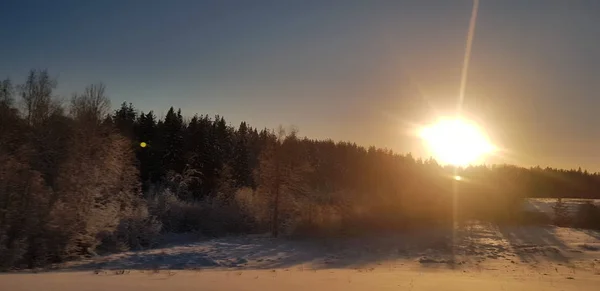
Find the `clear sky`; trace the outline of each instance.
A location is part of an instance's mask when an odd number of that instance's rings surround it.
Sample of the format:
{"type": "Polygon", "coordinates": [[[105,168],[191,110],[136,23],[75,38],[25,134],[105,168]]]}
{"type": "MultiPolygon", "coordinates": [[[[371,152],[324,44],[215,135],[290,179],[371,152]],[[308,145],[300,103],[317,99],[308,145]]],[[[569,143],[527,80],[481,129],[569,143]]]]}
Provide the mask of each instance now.
{"type": "MultiPolygon", "coordinates": [[[[409,135],[412,125],[429,122],[438,116],[452,114],[458,95],[460,75],[472,2],[468,0],[360,1],[345,0],[295,1],[195,1],[126,1],[49,1],[5,0],[0,3],[0,78],[8,76],[21,83],[30,68],[45,68],[58,79],[57,95],[68,97],[93,82],[104,82],[114,107],[126,100],[141,110],[164,114],[169,106],[181,107],[184,114],[204,113],[224,115],[234,126],[244,119],[254,126],[274,128],[280,124],[298,126],[300,134],[313,138],[329,138],[391,148],[397,151],[424,155],[421,143],[409,135]]],[[[535,165],[600,170],[600,0],[481,0],[465,101],[465,110],[486,128],[493,141],[507,152],[488,162],[508,162],[526,166],[535,165]]]]}

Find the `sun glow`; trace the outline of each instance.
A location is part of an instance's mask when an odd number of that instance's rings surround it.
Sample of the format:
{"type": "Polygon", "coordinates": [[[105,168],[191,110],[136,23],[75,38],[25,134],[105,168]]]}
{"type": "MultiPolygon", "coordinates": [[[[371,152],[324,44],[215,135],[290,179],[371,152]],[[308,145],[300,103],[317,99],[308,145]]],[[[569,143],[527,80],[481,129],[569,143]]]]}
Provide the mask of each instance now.
{"type": "Polygon", "coordinates": [[[476,162],[485,155],[493,152],[495,148],[490,142],[484,132],[480,130],[476,124],[462,119],[441,119],[435,124],[422,128],[419,133],[420,136],[426,145],[430,153],[435,159],[444,164],[449,164],[459,166],[464,166],[476,162]]]}

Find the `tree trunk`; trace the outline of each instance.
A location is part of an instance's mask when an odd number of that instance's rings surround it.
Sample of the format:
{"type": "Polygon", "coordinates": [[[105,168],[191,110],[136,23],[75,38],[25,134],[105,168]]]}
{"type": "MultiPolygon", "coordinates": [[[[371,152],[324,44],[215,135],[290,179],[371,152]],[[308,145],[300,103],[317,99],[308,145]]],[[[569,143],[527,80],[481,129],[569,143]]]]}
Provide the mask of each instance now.
{"type": "Polygon", "coordinates": [[[280,163],[278,153],[276,150],[275,155],[275,177],[273,193],[274,193],[273,210],[271,231],[273,237],[277,237],[279,232],[279,211],[280,189],[281,180],[280,177],[281,176],[280,169],[280,163]]]}
{"type": "Polygon", "coordinates": [[[279,227],[278,215],[279,211],[279,186],[277,186],[275,192],[274,203],[273,207],[272,228],[272,236],[274,237],[278,237],[279,227]]]}

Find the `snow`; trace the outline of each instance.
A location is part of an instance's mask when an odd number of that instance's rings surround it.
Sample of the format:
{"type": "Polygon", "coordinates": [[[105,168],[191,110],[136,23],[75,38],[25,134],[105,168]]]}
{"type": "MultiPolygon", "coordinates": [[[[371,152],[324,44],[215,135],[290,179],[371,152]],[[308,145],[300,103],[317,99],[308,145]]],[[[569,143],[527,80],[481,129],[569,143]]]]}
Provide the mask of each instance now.
{"type": "Polygon", "coordinates": [[[68,270],[108,270],[131,269],[154,270],[185,270],[208,269],[222,270],[277,269],[298,267],[312,269],[368,268],[383,265],[394,266],[418,263],[421,267],[430,264],[444,264],[451,268],[467,268],[490,263],[503,263],[518,262],[530,265],[568,263],[573,266],[584,264],[589,260],[600,259],[600,233],[592,231],[548,226],[535,226],[501,227],[488,223],[472,222],[455,231],[438,229],[393,235],[383,235],[367,238],[352,238],[297,240],[270,237],[265,235],[237,236],[212,239],[198,239],[175,245],[169,244],[155,249],[106,255],[67,263],[56,267],[68,270]]]}
{"type": "MultiPolygon", "coordinates": [[[[531,211],[537,211],[545,213],[551,216],[553,215],[553,210],[552,206],[554,206],[557,200],[556,198],[530,198],[525,201],[524,206],[524,210],[531,211]]],[[[578,206],[590,201],[596,205],[600,206],[600,199],[583,199],[565,198],[563,200],[569,212],[573,213],[577,210],[578,206]]]]}
{"type": "Polygon", "coordinates": [[[517,270],[499,270],[485,269],[475,270],[425,269],[415,270],[407,267],[394,269],[378,268],[354,270],[350,269],[313,270],[289,269],[229,271],[166,271],[157,273],[137,271],[121,275],[111,274],[94,274],[87,272],[70,272],[35,274],[11,274],[0,277],[0,289],[16,291],[27,290],[43,290],[90,291],[95,290],[132,291],[176,290],[180,291],[195,290],[259,290],[264,291],[287,290],[451,290],[488,290],[597,290],[600,276],[584,273],[566,273],[561,271],[544,274],[522,268],[517,270]]]}
{"type": "Polygon", "coordinates": [[[112,254],[61,264],[49,272],[34,274],[30,272],[0,274],[0,290],[200,290],[326,290],[330,289],[351,290],[597,290],[600,283],[600,232],[549,226],[501,226],[480,222],[471,222],[454,231],[447,229],[433,229],[393,235],[382,235],[365,238],[340,238],[295,240],[258,235],[236,236],[208,239],[196,235],[170,236],[160,248],[112,254]]]}

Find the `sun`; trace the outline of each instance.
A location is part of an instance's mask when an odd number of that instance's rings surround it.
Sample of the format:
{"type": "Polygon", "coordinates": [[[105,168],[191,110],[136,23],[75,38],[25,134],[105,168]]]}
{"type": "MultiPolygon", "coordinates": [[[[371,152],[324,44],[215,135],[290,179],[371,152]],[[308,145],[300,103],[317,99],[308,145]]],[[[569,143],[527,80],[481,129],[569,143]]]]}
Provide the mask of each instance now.
{"type": "Polygon", "coordinates": [[[470,164],[476,162],[485,155],[493,152],[495,148],[481,129],[473,122],[458,118],[452,119],[441,119],[435,124],[425,127],[420,130],[419,134],[433,157],[443,164],[449,164],[459,166],[465,166],[470,164]]]}

